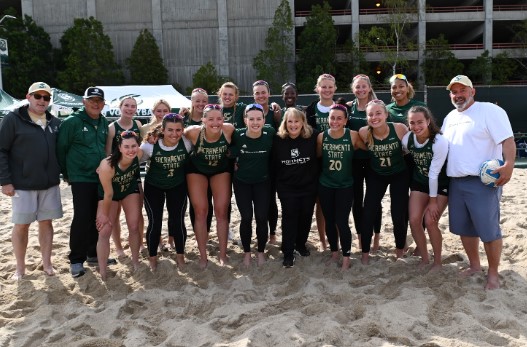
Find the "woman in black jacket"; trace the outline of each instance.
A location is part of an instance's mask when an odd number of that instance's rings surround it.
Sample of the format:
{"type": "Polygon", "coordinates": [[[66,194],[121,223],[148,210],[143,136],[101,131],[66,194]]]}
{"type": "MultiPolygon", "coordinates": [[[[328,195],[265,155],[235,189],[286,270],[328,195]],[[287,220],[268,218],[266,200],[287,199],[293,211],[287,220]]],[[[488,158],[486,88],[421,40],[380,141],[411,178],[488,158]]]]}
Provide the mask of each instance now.
{"type": "Polygon", "coordinates": [[[295,258],[293,253],[295,249],[302,256],[309,256],[310,252],[306,247],[307,240],[311,225],[316,196],[319,167],[316,152],[316,137],[311,126],[307,124],[306,117],[303,112],[295,108],[287,108],[273,144],[273,154],[272,158],[274,166],[278,196],[281,202],[282,212],[282,251],[284,255],[283,267],[294,267],[295,258]]]}

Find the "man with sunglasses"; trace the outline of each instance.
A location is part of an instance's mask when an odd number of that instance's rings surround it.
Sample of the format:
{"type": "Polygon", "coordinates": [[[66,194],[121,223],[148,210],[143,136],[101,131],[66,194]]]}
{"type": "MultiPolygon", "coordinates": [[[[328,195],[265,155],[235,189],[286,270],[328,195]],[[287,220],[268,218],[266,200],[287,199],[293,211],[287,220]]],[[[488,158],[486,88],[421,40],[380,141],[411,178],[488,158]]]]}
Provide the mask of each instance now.
{"type": "Polygon", "coordinates": [[[12,197],[12,221],[14,225],[12,233],[12,241],[16,262],[16,269],[13,278],[17,280],[22,278],[25,274],[25,257],[28,241],[29,226],[33,221],[38,221],[39,239],[44,272],[50,276],[55,275],[51,260],[53,233],[52,220],[59,218],[63,215],[59,189],[60,177],[60,169],[56,154],[56,146],[60,120],[50,114],[47,110],[51,99],[52,91],[49,85],[43,82],[37,82],[31,85],[26,96],[28,104],[17,109],[5,116],[0,126],[0,183],[2,187],[2,194],[12,197]]]}
{"type": "MultiPolygon", "coordinates": [[[[58,139],[58,156],[64,180],[71,185],[74,214],[70,230],[70,252],[69,256],[71,275],[75,278],[85,274],[84,262],[94,266],[98,265],[96,249],[98,238],[98,232],[95,224],[98,202],[98,187],[99,179],[96,170],[100,163],[106,156],[105,146],[108,133],[108,121],[101,113],[105,103],[103,90],[97,87],[88,87],[85,92],[83,98],[83,107],[71,115],[62,122],[58,139]]],[[[109,258],[107,264],[115,264],[117,260],[109,258]]]]}

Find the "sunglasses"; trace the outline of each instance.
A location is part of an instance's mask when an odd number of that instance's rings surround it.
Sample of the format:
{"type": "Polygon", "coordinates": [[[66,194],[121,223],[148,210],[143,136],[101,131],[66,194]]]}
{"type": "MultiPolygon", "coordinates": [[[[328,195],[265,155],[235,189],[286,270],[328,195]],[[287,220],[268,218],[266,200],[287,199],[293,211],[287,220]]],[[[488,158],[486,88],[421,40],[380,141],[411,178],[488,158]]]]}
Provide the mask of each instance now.
{"type": "Polygon", "coordinates": [[[220,110],[220,111],[222,110],[222,106],[218,104],[207,104],[206,106],[205,104],[204,111],[213,110],[220,110]]]}
{"type": "Polygon", "coordinates": [[[283,89],[289,86],[294,87],[292,88],[297,89],[296,84],[291,82],[287,82],[285,83],[280,87],[283,89]]]}
{"type": "Polygon", "coordinates": [[[41,98],[45,101],[49,102],[51,100],[51,96],[38,94],[39,93],[34,93],[32,94],[33,96],[36,100],[40,100],[41,98]]]}
{"type": "Polygon", "coordinates": [[[195,93],[206,94],[207,94],[207,91],[202,88],[196,88],[192,90],[191,94],[195,93]]]}
{"type": "Polygon", "coordinates": [[[337,109],[342,111],[346,113],[347,113],[347,107],[341,104],[333,104],[330,108],[330,110],[337,109]]]}
{"type": "Polygon", "coordinates": [[[408,82],[407,77],[403,74],[396,74],[392,76],[389,81],[392,84],[397,79],[405,81],[407,84],[408,82]]]}
{"type": "Polygon", "coordinates": [[[126,131],[121,132],[120,136],[122,137],[120,138],[126,138],[137,137],[137,135],[134,131],[130,130],[126,130],[126,131]]]}
{"type": "Polygon", "coordinates": [[[167,113],[163,118],[163,120],[182,120],[185,118],[180,115],[181,114],[173,113],[167,113]]]}
{"type": "Polygon", "coordinates": [[[367,107],[372,104],[385,105],[384,101],[383,101],[379,99],[374,99],[370,101],[369,101],[367,105],[367,107]]]}
{"type": "Polygon", "coordinates": [[[263,112],[264,111],[263,107],[259,104],[250,104],[246,106],[245,111],[246,112],[253,110],[258,110],[263,112]]]}
{"type": "Polygon", "coordinates": [[[319,76],[321,77],[318,78],[325,79],[335,80],[334,76],[333,76],[330,74],[325,73],[319,76]]]}

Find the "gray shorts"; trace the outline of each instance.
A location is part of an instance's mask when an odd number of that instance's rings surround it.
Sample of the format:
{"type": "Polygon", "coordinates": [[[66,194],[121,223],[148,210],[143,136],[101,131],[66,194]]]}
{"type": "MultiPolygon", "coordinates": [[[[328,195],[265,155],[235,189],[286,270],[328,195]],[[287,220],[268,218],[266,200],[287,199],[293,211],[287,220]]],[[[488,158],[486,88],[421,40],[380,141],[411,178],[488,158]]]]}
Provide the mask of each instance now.
{"type": "Polygon", "coordinates": [[[490,242],[502,238],[500,226],[500,203],[502,191],[502,187],[490,187],[486,186],[481,182],[479,177],[472,176],[461,178],[452,178],[450,181],[449,198],[448,202],[449,214],[450,231],[456,235],[465,236],[478,237],[484,242],[490,242]]]}
{"type": "Polygon", "coordinates": [[[59,184],[46,190],[15,190],[15,196],[12,197],[12,222],[15,224],[29,224],[36,221],[50,220],[60,218],[63,216],[59,184]]]}

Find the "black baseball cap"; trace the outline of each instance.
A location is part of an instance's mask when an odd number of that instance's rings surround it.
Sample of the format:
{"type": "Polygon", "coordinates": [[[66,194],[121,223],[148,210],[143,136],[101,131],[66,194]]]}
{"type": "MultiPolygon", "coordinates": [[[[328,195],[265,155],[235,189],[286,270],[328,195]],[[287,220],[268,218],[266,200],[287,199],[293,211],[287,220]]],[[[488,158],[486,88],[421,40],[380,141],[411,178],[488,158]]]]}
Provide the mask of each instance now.
{"type": "Polygon", "coordinates": [[[86,90],[83,97],[84,99],[88,99],[94,97],[98,97],[105,101],[104,94],[103,90],[97,87],[90,87],[86,89],[86,90]]]}

